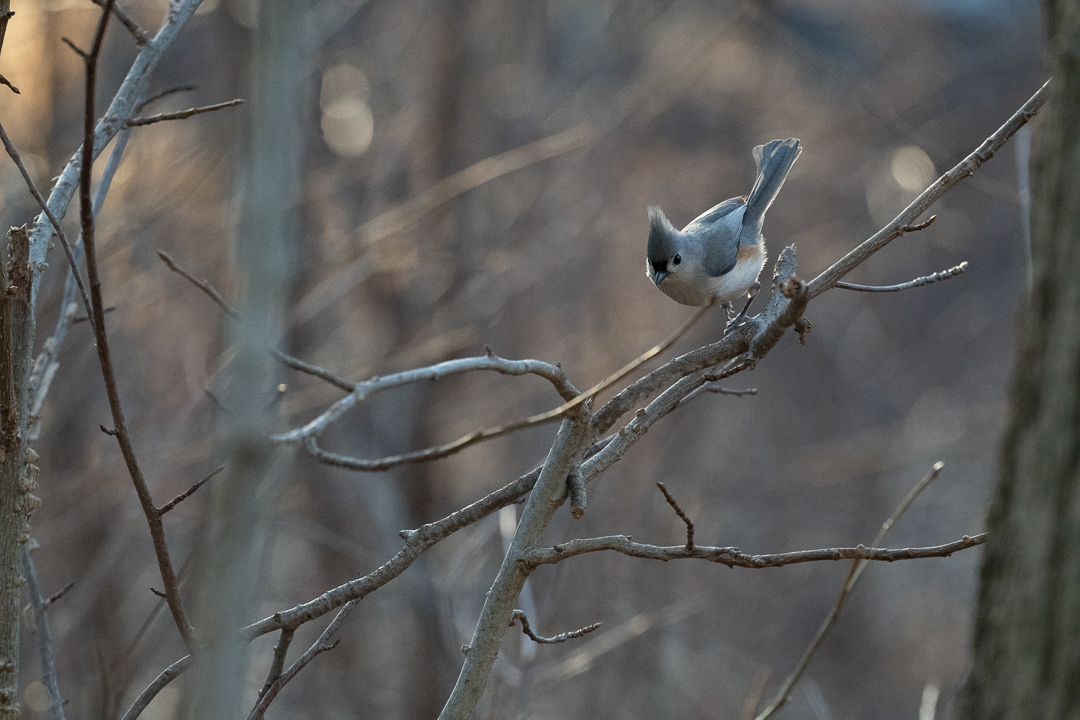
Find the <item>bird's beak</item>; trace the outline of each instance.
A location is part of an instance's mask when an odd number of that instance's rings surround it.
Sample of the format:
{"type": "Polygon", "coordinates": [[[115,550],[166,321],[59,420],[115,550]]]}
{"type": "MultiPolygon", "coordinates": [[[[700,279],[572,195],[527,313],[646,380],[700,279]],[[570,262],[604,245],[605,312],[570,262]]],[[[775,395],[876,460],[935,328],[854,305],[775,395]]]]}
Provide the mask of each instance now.
{"type": "Polygon", "coordinates": [[[655,271],[652,278],[655,285],[659,286],[662,281],[670,274],[665,271],[655,271]]]}

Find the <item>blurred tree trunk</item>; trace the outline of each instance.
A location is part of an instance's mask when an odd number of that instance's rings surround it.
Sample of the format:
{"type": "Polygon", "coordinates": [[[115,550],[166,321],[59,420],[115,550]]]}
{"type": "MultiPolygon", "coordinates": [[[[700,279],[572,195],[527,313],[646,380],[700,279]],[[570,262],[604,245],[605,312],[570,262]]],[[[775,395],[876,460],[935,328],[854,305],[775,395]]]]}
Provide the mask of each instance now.
{"type": "Polygon", "coordinates": [[[256,618],[258,588],[274,485],[282,470],[281,450],[267,440],[279,369],[266,349],[279,346],[282,315],[296,257],[297,217],[304,132],[302,117],[305,80],[310,62],[305,6],[286,0],[265,0],[260,3],[251,64],[252,86],[235,243],[240,292],[240,321],[232,327],[235,356],[230,362],[225,415],[218,435],[226,456],[224,477],[211,487],[212,510],[201,539],[196,578],[196,606],[201,655],[186,689],[186,718],[238,718],[248,682],[247,645],[234,631],[256,618]]]}
{"type": "Polygon", "coordinates": [[[6,258],[0,259],[0,280],[3,290],[0,300],[0,720],[19,719],[18,701],[20,596],[24,580],[21,570],[20,548],[28,539],[30,513],[38,501],[31,493],[36,485],[37,467],[32,464],[33,456],[26,442],[29,407],[29,384],[35,328],[30,299],[29,238],[25,226],[8,231],[6,258]]]}
{"type": "Polygon", "coordinates": [[[1029,302],[1021,314],[1018,352],[1011,395],[1011,412],[1004,438],[998,484],[989,519],[990,538],[983,561],[974,640],[975,664],[963,693],[959,718],[997,719],[1080,718],[1080,388],[1080,5],[1073,0],[1046,0],[1048,52],[1053,85],[1042,128],[1034,175],[1032,238],[1033,285],[1029,302]]]}

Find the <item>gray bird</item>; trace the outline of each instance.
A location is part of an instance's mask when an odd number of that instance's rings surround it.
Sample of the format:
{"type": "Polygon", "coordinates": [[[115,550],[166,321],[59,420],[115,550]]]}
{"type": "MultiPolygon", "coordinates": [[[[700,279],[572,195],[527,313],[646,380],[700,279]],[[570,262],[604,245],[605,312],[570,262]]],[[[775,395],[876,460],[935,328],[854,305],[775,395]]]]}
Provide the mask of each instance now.
{"type": "Polygon", "coordinates": [[[755,147],[753,153],[757,166],[757,177],[749,196],[728,199],[705,212],[680,231],[669,222],[659,207],[648,207],[650,230],[647,247],[647,274],[662,292],[679,303],[698,306],[707,304],[712,298],[721,303],[727,303],[747,293],[754,284],[767,258],[761,229],[765,213],[774,201],[801,149],[799,139],[790,138],[755,147]]]}

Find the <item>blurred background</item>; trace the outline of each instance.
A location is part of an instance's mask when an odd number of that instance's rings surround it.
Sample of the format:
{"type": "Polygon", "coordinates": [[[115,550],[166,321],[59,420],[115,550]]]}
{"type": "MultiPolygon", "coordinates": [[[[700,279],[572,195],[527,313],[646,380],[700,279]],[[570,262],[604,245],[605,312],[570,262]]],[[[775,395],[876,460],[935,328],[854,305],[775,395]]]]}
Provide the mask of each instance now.
{"type": "MultiPolygon", "coordinates": [[[[796,243],[802,278],[811,278],[895,216],[923,187],[970,152],[1042,85],[1040,12],[1034,0],[912,0],[867,4],[825,0],[555,0],[508,3],[489,0],[322,0],[296,23],[308,46],[305,170],[285,350],[354,380],[483,352],[560,362],[578,388],[588,387],[668,335],[691,313],[656,291],[645,277],[646,205],[658,204],[679,227],[720,200],[750,191],[753,146],[775,138],[800,137],[805,149],[764,225],[771,256],[796,243]],[[435,184],[486,159],[483,183],[435,184]],[[382,215],[408,202],[405,224],[382,215]]],[[[662,480],[697,524],[697,541],[761,553],[867,543],[914,483],[939,459],[946,469],[892,533],[889,546],[934,545],[981,531],[992,482],[1026,259],[1018,177],[1020,138],[933,208],[935,225],[897,240],[846,279],[888,285],[970,261],[966,275],[899,295],[831,291],[810,304],[807,345],[788,335],[756,369],[726,382],[757,395],[702,397],[660,423],[591,489],[584,520],[559,512],[546,541],[621,533],[656,544],[682,544],[685,531],[653,484],[662,480]]],[[[689,562],[662,564],[606,554],[578,558],[534,573],[521,601],[538,633],[553,634],[602,621],[601,631],[564,645],[535,647],[511,629],[476,718],[738,718],[756,682],[770,699],[835,601],[849,565],[818,563],[755,572],[689,562]]],[[[245,107],[136,129],[100,217],[99,238],[110,327],[129,425],[156,500],[163,503],[217,467],[218,372],[228,358],[225,318],[207,298],[159,262],[159,248],[233,298],[233,211],[245,107]]],[[[89,327],[76,324],[42,415],[40,507],[31,520],[44,594],[76,584],[49,612],[68,717],[117,717],[154,676],[184,653],[175,628],[149,587],[161,587],[149,535],[115,442],[97,428],[109,418],[89,327]]],[[[340,646],[309,665],[271,706],[271,717],[432,718],[446,699],[520,508],[509,508],[439,543],[396,580],[363,600],[344,627],[340,646]]],[[[377,568],[401,547],[398,531],[435,520],[524,474],[542,461],[556,428],[548,425],[473,447],[450,459],[372,475],[329,469],[302,455],[292,459],[278,495],[255,621],[377,568]]],[[[871,567],[780,718],[885,719],[944,717],[965,672],[979,551],[954,557],[871,567]]],[[[0,68],[23,92],[0,91],[0,115],[40,186],[47,188],[81,142],[82,64],[60,38],[87,45],[99,10],[85,0],[14,1],[0,68]]],[[[483,375],[417,386],[375,397],[324,438],[327,449],[371,458],[420,448],[555,406],[559,398],[543,379],[483,375]]],[[[207,0],[158,67],[150,91],[197,85],[154,106],[154,113],[246,97],[255,0],[207,0]]],[[[315,379],[292,373],[279,406],[283,430],[310,419],[341,393],[315,379]]],[[[112,24],[98,83],[102,111],[137,52],[130,34],[112,24]]],[[[197,494],[166,517],[173,558],[183,567],[207,499],[197,494]]],[[[0,209],[8,226],[31,221],[35,207],[13,165],[0,163],[0,209]]],[[[26,628],[22,661],[24,717],[46,717],[35,639],[26,628]]],[[[65,265],[55,249],[38,306],[40,344],[56,321],[65,265]]],[[[672,350],[676,355],[717,339],[723,319],[714,311],[672,350]]],[[[128,0],[122,4],[151,32],[167,10],[166,0],[128,0]]],[[[262,685],[275,635],[253,643],[251,694],[262,685]]],[[[143,717],[173,718],[182,680],[161,693],[143,717]]],[[[329,617],[298,630],[294,648],[307,648],[329,617]]]]}

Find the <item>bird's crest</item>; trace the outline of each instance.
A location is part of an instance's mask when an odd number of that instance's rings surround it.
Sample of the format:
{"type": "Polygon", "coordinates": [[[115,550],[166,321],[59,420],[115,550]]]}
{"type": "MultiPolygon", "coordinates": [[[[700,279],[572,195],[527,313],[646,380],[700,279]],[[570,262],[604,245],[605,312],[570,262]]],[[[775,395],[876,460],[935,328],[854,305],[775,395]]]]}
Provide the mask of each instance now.
{"type": "Polygon", "coordinates": [[[650,227],[647,249],[648,259],[652,262],[666,262],[674,253],[674,239],[677,231],[658,206],[648,206],[648,212],[650,227]]]}

